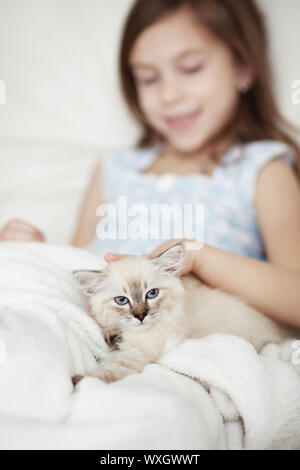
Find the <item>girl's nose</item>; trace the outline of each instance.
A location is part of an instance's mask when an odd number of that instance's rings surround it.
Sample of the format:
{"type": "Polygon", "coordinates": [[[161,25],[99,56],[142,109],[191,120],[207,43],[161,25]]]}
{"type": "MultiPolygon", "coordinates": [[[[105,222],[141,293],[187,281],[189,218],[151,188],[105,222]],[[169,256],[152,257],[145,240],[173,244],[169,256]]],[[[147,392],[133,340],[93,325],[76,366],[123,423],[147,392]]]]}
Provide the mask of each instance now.
{"type": "Polygon", "coordinates": [[[170,80],[167,81],[161,82],[160,93],[160,97],[161,101],[164,105],[176,102],[180,100],[182,96],[182,92],[180,88],[180,86],[177,82],[170,80]]]}

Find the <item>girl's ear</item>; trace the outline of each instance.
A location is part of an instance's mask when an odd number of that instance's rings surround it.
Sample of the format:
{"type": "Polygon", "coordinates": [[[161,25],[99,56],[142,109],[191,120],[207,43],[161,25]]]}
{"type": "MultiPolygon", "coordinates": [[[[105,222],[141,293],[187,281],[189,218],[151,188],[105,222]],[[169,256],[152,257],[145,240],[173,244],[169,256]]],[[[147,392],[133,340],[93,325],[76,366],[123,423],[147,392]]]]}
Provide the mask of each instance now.
{"type": "Polygon", "coordinates": [[[158,255],[155,258],[151,259],[151,263],[167,274],[176,276],[179,273],[184,256],[184,250],[182,244],[178,243],[179,244],[174,245],[158,255]]]}
{"type": "Polygon", "coordinates": [[[243,93],[247,93],[252,86],[255,80],[255,74],[251,66],[246,64],[239,64],[237,67],[237,88],[239,92],[243,93]]]}
{"type": "Polygon", "coordinates": [[[76,270],[72,272],[74,276],[81,286],[82,290],[86,295],[90,296],[94,295],[101,290],[104,279],[107,277],[107,273],[103,270],[76,270]]]}

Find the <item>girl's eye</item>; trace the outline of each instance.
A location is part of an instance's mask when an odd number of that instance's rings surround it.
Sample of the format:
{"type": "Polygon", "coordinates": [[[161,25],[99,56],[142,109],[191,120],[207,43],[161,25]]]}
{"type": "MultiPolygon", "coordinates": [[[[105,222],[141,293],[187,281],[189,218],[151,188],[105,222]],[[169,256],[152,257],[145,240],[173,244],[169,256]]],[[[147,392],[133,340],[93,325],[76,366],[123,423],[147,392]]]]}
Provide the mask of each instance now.
{"type": "Polygon", "coordinates": [[[184,70],[184,71],[189,74],[195,73],[201,70],[202,68],[203,70],[203,66],[198,66],[193,68],[187,69],[184,70]]]}
{"type": "Polygon", "coordinates": [[[138,82],[137,83],[141,85],[150,85],[154,83],[155,83],[155,79],[150,79],[146,80],[146,79],[144,80],[138,80],[138,82]]]}
{"type": "MultiPolygon", "coordinates": [[[[136,77],[137,84],[144,85],[150,85],[156,82],[157,81],[155,78],[143,79],[139,79],[136,77]]],[[[199,65],[192,68],[189,68],[183,69],[184,73],[191,74],[196,73],[204,68],[204,65],[199,65]]]]}
{"type": "Polygon", "coordinates": [[[158,293],[159,293],[159,289],[157,288],[156,288],[149,290],[146,294],[146,298],[152,299],[153,298],[157,297],[158,293]]]}
{"type": "MultiPolygon", "coordinates": [[[[150,85],[156,82],[157,81],[154,77],[153,79],[137,79],[137,83],[141,85],[150,85]]],[[[183,69],[184,73],[191,74],[196,73],[204,68],[204,66],[202,65],[200,66],[195,67],[188,69],[183,69]]]]}
{"type": "Polygon", "coordinates": [[[122,296],[118,296],[114,298],[114,301],[119,305],[124,305],[128,303],[129,301],[127,297],[122,296]]]}

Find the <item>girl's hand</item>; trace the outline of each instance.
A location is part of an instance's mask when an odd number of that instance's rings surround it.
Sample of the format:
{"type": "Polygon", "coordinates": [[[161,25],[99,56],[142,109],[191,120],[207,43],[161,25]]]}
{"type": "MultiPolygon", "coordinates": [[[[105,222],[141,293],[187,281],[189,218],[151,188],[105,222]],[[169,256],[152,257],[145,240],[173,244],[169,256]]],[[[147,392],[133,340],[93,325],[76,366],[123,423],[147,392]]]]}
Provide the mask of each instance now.
{"type": "MultiPolygon", "coordinates": [[[[107,252],[104,257],[104,258],[108,263],[112,262],[117,261],[124,258],[129,257],[140,256],[138,255],[126,254],[122,254],[107,252]]],[[[150,255],[141,255],[147,258],[150,258],[150,255]]]]}
{"type": "MultiPolygon", "coordinates": [[[[173,239],[165,242],[156,247],[149,255],[142,255],[150,259],[154,258],[168,249],[177,244],[182,243],[185,255],[180,272],[181,275],[184,275],[194,271],[199,268],[199,264],[201,260],[201,256],[200,251],[202,247],[202,244],[193,240],[185,239],[173,239]]],[[[124,258],[128,256],[137,256],[135,255],[128,255],[112,253],[106,253],[105,260],[109,263],[124,258]]]]}
{"type": "Polygon", "coordinates": [[[19,219],[13,219],[6,224],[0,231],[0,241],[33,241],[44,242],[45,238],[44,234],[34,226],[26,222],[19,219]]]}

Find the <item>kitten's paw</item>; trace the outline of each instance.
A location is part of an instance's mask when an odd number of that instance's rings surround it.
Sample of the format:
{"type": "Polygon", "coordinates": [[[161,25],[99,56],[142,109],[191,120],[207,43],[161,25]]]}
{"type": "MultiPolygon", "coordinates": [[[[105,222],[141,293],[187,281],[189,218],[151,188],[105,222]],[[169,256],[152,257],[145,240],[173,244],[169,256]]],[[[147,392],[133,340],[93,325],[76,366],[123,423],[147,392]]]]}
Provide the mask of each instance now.
{"type": "Polygon", "coordinates": [[[72,377],[72,382],[74,386],[85,377],[81,375],[76,375],[72,377]]]}

